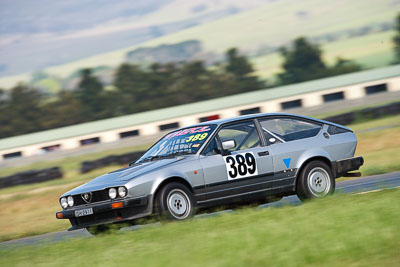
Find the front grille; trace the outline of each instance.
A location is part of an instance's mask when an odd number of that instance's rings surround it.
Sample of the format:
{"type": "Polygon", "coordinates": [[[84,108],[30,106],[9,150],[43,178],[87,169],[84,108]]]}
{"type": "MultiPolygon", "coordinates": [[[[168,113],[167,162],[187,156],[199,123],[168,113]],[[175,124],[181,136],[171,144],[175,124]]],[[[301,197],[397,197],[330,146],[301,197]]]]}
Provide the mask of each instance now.
{"type": "MultiPolygon", "coordinates": [[[[93,191],[92,194],[92,198],[90,203],[94,203],[103,201],[107,200],[111,200],[110,199],[108,195],[107,190],[102,190],[98,191],[93,191]]],[[[77,195],[73,195],[74,202],[74,206],[78,206],[87,204],[83,199],[81,195],[81,194],[77,195]]]]}

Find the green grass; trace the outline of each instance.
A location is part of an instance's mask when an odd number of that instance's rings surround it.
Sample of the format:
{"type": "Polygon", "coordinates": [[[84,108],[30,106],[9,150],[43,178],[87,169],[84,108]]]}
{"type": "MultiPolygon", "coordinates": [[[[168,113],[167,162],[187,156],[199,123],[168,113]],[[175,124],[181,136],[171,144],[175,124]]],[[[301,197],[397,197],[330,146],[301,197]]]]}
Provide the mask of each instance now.
{"type": "Polygon", "coordinates": [[[380,130],[371,132],[367,132],[356,134],[359,141],[357,148],[356,155],[360,155],[364,157],[365,161],[364,165],[361,169],[362,174],[365,176],[387,173],[396,171],[400,171],[400,137],[400,127],[395,127],[395,128],[380,130]]]}
{"type": "MultiPolygon", "coordinates": [[[[376,68],[389,65],[393,62],[394,58],[392,39],[394,35],[394,31],[388,31],[390,32],[376,33],[363,36],[338,40],[334,42],[321,45],[323,52],[325,62],[329,65],[333,65],[336,61],[338,57],[353,60],[357,63],[361,64],[363,68],[376,68]]],[[[283,71],[280,65],[283,63],[283,59],[278,52],[269,54],[250,58],[253,65],[256,71],[253,73],[263,79],[268,79],[274,83],[275,75],[283,71]]]]}
{"type": "Polygon", "coordinates": [[[143,46],[153,46],[165,43],[175,43],[187,40],[194,39],[202,41],[206,50],[223,52],[228,48],[233,46],[248,50],[256,47],[261,44],[273,46],[286,43],[301,35],[310,36],[317,36],[323,34],[338,32],[365,26],[371,24],[393,20],[398,12],[393,9],[391,0],[376,1],[372,0],[360,2],[354,1],[350,2],[343,0],[332,2],[328,2],[321,0],[315,0],[303,2],[283,0],[270,3],[257,9],[235,15],[165,36],[146,42],[143,46]],[[307,17],[303,18],[298,16],[298,12],[307,12],[307,17]],[[224,38],[221,38],[221,33],[223,33],[224,38]]]}
{"type": "Polygon", "coordinates": [[[62,88],[61,82],[54,78],[47,78],[43,79],[34,84],[35,87],[44,89],[47,92],[51,94],[55,94],[61,90],[62,88]]]}
{"type": "Polygon", "coordinates": [[[349,59],[353,59],[357,62],[368,68],[380,67],[382,66],[389,65],[393,60],[395,56],[394,54],[392,38],[394,37],[395,33],[394,31],[389,31],[387,32],[375,33],[353,38],[341,40],[326,44],[322,48],[325,53],[324,56],[328,63],[332,64],[336,61],[337,57],[343,57],[349,59]]]}
{"type": "Polygon", "coordinates": [[[107,266],[286,266],[396,266],[400,261],[400,190],[395,189],[360,195],[348,195],[336,196],[317,201],[313,201],[299,206],[289,206],[277,209],[246,209],[215,217],[198,219],[191,221],[150,226],[136,231],[122,232],[116,234],[91,238],[80,238],[42,246],[31,246],[15,249],[0,250],[0,266],[59,266],[72,265],[107,266]]]}
{"type": "Polygon", "coordinates": [[[275,53],[267,54],[262,56],[252,57],[250,58],[250,62],[252,63],[255,70],[254,74],[264,80],[267,80],[269,84],[272,84],[277,82],[275,75],[283,71],[281,67],[282,62],[283,64],[283,59],[280,54],[277,52],[275,53]]]}

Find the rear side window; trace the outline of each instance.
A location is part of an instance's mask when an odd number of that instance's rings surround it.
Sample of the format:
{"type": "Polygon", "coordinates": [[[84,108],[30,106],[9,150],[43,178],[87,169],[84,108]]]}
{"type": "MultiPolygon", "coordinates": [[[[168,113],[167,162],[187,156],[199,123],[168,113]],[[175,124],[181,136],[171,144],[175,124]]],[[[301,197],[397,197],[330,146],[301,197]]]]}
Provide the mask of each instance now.
{"type": "Polygon", "coordinates": [[[283,140],[287,142],[316,136],[320,131],[323,125],[316,123],[312,123],[312,122],[295,119],[289,118],[268,118],[260,121],[261,126],[266,137],[268,138],[270,134],[272,134],[283,140]]]}
{"type": "Polygon", "coordinates": [[[352,132],[346,129],[335,126],[330,125],[328,128],[327,132],[331,135],[339,134],[349,132],[352,132]]]}

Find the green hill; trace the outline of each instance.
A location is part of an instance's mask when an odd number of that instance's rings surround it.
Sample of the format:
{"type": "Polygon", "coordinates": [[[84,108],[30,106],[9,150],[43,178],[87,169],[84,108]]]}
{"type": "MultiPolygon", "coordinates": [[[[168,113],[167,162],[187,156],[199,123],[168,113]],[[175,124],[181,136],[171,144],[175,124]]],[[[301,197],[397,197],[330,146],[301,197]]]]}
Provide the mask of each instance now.
{"type": "MultiPolygon", "coordinates": [[[[280,0],[269,2],[257,9],[241,13],[175,33],[151,40],[138,46],[129,47],[62,65],[49,68],[44,71],[64,78],[78,69],[86,67],[94,67],[102,65],[116,66],[125,60],[127,53],[141,47],[154,47],[165,44],[174,44],[190,40],[199,40],[204,51],[220,54],[232,47],[237,47],[242,51],[250,55],[256,67],[256,72],[266,78],[270,77],[279,70],[280,57],[275,51],[279,46],[288,44],[297,37],[302,35],[321,44],[328,62],[339,56],[358,61],[368,67],[377,67],[389,64],[393,59],[391,39],[393,34],[390,30],[400,6],[400,0],[373,0],[355,1],[339,0],[335,1],[321,0],[300,1],[292,0],[280,0]]],[[[0,87],[8,79],[0,78],[0,87]]]]}
{"type": "Polygon", "coordinates": [[[321,0],[302,1],[289,0],[282,0],[269,3],[262,8],[231,16],[223,19],[149,41],[141,46],[152,46],[164,43],[175,43],[190,39],[201,40],[205,49],[214,51],[221,52],[232,46],[240,47],[245,50],[256,49],[261,45],[275,46],[284,44],[300,35],[305,35],[309,37],[349,30],[385,22],[392,22],[400,7],[399,1],[383,0],[348,1],[344,0],[331,1],[321,0]]]}

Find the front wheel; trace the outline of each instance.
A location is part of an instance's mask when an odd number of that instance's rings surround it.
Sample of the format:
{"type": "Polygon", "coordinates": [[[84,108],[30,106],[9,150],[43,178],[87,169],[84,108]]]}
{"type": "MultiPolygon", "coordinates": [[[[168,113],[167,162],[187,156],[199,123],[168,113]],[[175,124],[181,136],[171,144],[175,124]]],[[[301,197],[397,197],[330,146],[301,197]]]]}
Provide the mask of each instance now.
{"type": "Polygon", "coordinates": [[[332,174],[331,168],[325,163],[321,161],[312,161],[305,166],[299,175],[297,182],[296,188],[296,192],[299,198],[302,200],[313,198],[319,198],[324,197],[333,193],[335,189],[335,181],[332,174]]]}
{"type": "Polygon", "coordinates": [[[187,187],[180,183],[172,182],[164,186],[157,195],[156,200],[156,208],[158,213],[161,218],[165,218],[169,220],[183,220],[194,216],[194,198],[192,193],[187,187]]]}

